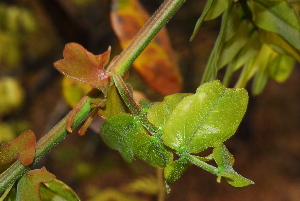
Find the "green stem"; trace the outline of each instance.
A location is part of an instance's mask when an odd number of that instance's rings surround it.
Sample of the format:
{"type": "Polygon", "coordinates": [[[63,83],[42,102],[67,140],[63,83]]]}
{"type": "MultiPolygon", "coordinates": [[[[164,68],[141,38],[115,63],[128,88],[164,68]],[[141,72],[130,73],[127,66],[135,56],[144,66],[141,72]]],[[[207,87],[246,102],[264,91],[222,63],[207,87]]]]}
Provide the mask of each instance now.
{"type": "Polygon", "coordinates": [[[210,165],[199,159],[195,156],[191,155],[188,153],[183,153],[182,156],[184,158],[193,164],[197,166],[202,168],[203,169],[216,175],[219,176],[218,173],[218,168],[214,167],[215,166],[210,165]]]}
{"type": "Polygon", "coordinates": [[[227,7],[229,8],[225,10],[223,14],[222,19],[221,25],[220,32],[217,39],[209,58],[208,62],[203,75],[202,77],[201,84],[217,79],[218,65],[218,61],[221,53],[221,49],[223,45],[224,41],[226,25],[229,11],[233,5],[234,4],[232,4],[227,7]]]}
{"type": "MultiPolygon", "coordinates": [[[[66,137],[70,133],[66,129],[66,122],[68,115],[64,118],[51,130],[42,138],[38,142],[36,148],[36,154],[34,160],[33,165],[37,163],[41,158],[51,150],[66,137]]],[[[23,175],[31,166],[24,167],[19,161],[16,161],[4,172],[0,176],[0,195],[11,185],[23,175]]],[[[90,101],[94,97],[90,97],[83,105],[81,109],[78,112],[74,119],[73,127],[77,127],[94,109],[89,106],[91,106],[90,101]]]]}
{"type": "MultiPolygon", "coordinates": [[[[139,32],[129,45],[114,62],[110,67],[111,71],[119,73],[120,75],[124,75],[129,68],[132,63],[149,43],[160,30],[180,7],[186,0],[165,0],[165,1],[158,10],[149,20],[146,24],[139,32]]],[[[66,120],[68,116],[63,119],[51,130],[41,139],[37,142],[36,155],[33,164],[36,164],[43,156],[49,152],[69,134],[66,128],[66,120]]],[[[19,161],[16,161],[4,172],[0,176],[0,195],[12,184],[22,176],[30,167],[26,167],[22,165],[19,161]]],[[[91,98],[87,100],[77,114],[75,118],[73,123],[72,128],[76,128],[93,110],[90,106],[91,98]]]]}
{"type": "Polygon", "coordinates": [[[164,183],[164,174],[163,169],[159,168],[155,169],[157,170],[157,174],[158,190],[158,194],[157,198],[159,198],[156,200],[160,201],[164,201],[165,195],[166,195],[166,191],[164,183]]]}
{"type": "Polygon", "coordinates": [[[150,42],[161,29],[181,6],[186,0],[165,0],[164,2],[144,26],[137,34],[131,42],[124,50],[116,60],[110,66],[108,70],[111,71],[116,72],[123,76],[124,74],[130,67],[133,62],[150,42]]]}

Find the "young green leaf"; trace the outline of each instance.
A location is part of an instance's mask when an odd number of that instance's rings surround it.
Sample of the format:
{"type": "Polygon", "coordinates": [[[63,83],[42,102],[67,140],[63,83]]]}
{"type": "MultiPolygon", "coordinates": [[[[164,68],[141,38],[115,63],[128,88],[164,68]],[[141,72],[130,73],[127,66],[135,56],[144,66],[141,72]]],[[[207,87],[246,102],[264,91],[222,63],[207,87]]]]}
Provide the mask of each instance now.
{"type": "Polygon", "coordinates": [[[54,175],[49,172],[43,167],[44,168],[29,171],[24,175],[22,177],[19,181],[17,187],[17,196],[16,201],[41,201],[40,188],[41,183],[51,182],[54,178],[55,180],[55,175],[54,175]]]}
{"type": "Polygon", "coordinates": [[[80,201],[80,199],[76,193],[68,186],[64,183],[56,179],[54,179],[49,182],[45,182],[40,185],[40,190],[41,200],[51,200],[70,201],[80,201]]]}
{"type": "Polygon", "coordinates": [[[254,184],[254,182],[242,176],[236,172],[232,169],[226,169],[221,172],[220,176],[225,177],[226,181],[231,185],[235,187],[244,187],[249,185],[254,184]]]}
{"type": "Polygon", "coordinates": [[[156,138],[148,135],[142,134],[140,134],[135,137],[133,144],[133,147],[134,155],[138,158],[142,160],[155,167],[163,168],[164,167],[173,159],[173,154],[165,148],[165,146],[156,138]]]}
{"type": "Polygon", "coordinates": [[[226,181],[231,185],[235,187],[242,187],[247,186],[251,184],[254,184],[254,182],[250,180],[245,178],[234,171],[232,167],[234,163],[234,159],[232,155],[225,146],[226,145],[222,144],[213,149],[213,154],[214,158],[218,166],[219,172],[219,176],[218,180],[220,181],[221,177],[225,177],[226,181]]]}
{"type": "Polygon", "coordinates": [[[64,59],[58,61],[54,63],[55,68],[60,71],[64,75],[76,80],[90,85],[95,88],[101,90],[109,83],[110,77],[106,71],[105,72],[104,66],[108,64],[109,59],[110,55],[110,48],[102,54],[98,55],[94,55],[90,52],[80,45],[76,43],[68,43],[65,47],[63,53],[64,59]]]}
{"type": "Polygon", "coordinates": [[[247,107],[248,99],[247,91],[243,89],[227,89],[218,81],[214,81],[202,85],[198,88],[195,95],[187,96],[179,103],[171,114],[164,128],[163,136],[163,140],[166,145],[175,150],[181,152],[198,153],[209,147],[215,147],[229,138],[233,135],[242,119],[247,107]]]}
{"type": "Polygon", "coordinates": [[[215,161],[219,168],[220,169],[226,169],[232,167],[234,164],[234,158],[233,156],[228,150],[224,144],[220,144],[220,145],[214,148],[213,151],[213,156],[215,161]]]}
{"type": "Polygon", "coordinates": [[[107,99],[105,106],[105,107],[100,108],[99,112],[98,112],[100,116],[102,116],[106,118],[110,118],[109,117],[119,113],[125,113],[125,105],[120,96],[117,89],[116,88],[114,84],[113,86],[111,86],[107,93],[106,99],[107,99]]]}
{"type": "Polygon", "coordinates": [[[138,122],[136,118],[128,114],[124,113],[121,113],[114,115],[105,120],[100,129],[100,135],[105,143],[111,148],[119,151],[122,156],[126,162],[132,162],[134,158],[133,145],[133,140],[135,136],[141,133],[146,133],[142,125],[138,122]]]}
{"type": "Polygon", "coordinates": [[[180,160],[173,161],[166,166],[164,170],[164,177],[166,181],[167,184],[171,184],[178,180],[182,175],[184,173],[188,166],[187,162],[183,160],[179,159],[180,160]]]}
{"type": "Polygon", "coordinates": [[[170,115],[175,108],[182,99],[187,96],[192,95],[188,93],[178,93],[180,94],[175,94],[167,96],[166,95],[164,99],[162,102],[154,104],[149,110],[147,114],[147,116],[148,120],[158,128],[163,129],[164,126],[169,118],[170,115]]]}
{"type": "Polygon", "coordinates": [[[17,137],[17,138],[10,142],[4,143],[0,145],[0,167],[15,161],[18,160],[23,164],[21,165],[27,166],[31,164],[32,163],[35,156],[36,144],[36,139],[34,133],[31,131],[26,131],[22,133],[17,137]]]}

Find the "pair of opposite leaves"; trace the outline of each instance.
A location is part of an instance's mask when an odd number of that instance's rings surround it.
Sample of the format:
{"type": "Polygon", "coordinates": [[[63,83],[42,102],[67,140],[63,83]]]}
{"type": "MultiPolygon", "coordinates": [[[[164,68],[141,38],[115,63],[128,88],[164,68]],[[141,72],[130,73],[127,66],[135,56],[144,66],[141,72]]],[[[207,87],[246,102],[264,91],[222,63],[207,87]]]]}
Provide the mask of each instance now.
{"type": "Polygon", "coordinates": [[[226,89],[218,80],[201,85],[194,94],[175,94],[167,96],[161,103],[156,103],[148,110],[147,115],[148,121],[157,127],[158,134],[151,133],[152,136],[148,135],[146,130],[142,126],[137,117],[122,113],[114,115],[105,120],[100,131],[103,139],[107,145],[114,149],[119,150],[121,154],[126,161],[131,162],[136,154],[139,158],[148,162],[150,157],[155,158],[155,145],[155,141],[157,142],[156,147],[158,149],[156,154],[162,157],[157,157],[158,163],[155,161],[150,162],[156,166],[163,167],[169,163],[169,153],[160,146],[161,142],[172,149],[179,153],[187,152],[190,153],[199,153],[209,147],[216,147],[232,136],[236,130],[246,110],[248,101],[248,96],[246,90],[242,89],[226,89]],[[147,158],[147,150],[149,155],[147,158]]]}

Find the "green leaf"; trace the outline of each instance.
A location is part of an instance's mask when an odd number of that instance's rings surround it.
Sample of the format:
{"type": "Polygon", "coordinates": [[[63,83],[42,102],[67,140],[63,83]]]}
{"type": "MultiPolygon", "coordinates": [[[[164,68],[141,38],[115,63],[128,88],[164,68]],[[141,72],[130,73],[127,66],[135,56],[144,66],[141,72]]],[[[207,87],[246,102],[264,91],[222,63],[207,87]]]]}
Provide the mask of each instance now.
{"type": "Polygon", "coordinates": [[[133,147],[133,140],[137,134],[143,133],[147,133],[146,132],[142,126],[137,120],[137,119],[130,115],[125,113],[121,113],[114,115],[109,118],[105,120],[100,129],[100,134],[104,142],[111,148],[119,151],[122,156],[126,162],[132,162],[134,158],[133,147]]]}
{"type": "Polygon", "coordinates": [[[198,153],[209,147],[214,147],[225,141],[234,134],[246,110],[248,99],[247,91],[243,89],[227,89],[218,81],[214,81],[202,85],[198,88],[195,95],[192,95],[185,98],[178,104],[170,116],[165,126],[164,132],[162,137],[165,144],[175,150],[182,152],[186,151],[190,153],[198,153]]]}
{"type": "Polygon", "coordinates": [[[235,86],[235,88],[240,88],[245,87],[249,80],[261,69],[262,72],[271,62],[274,57],[277,53],[272,50],[268,45],[264,44],[263,44],[259,52],[251,59],[248,62],[244,67],[240,76],[235,86]]]}
{"type": "Polygon", "coordinates": [[[232,155],[225,146],[226,145],[222,144],[213,149],[213,154],[214,158],[218,166],[219,172],[219,176],[218,180],[220,181],[221,177],[225,177],[226,181],[231,185],[235,187],[242,187],[247,186],[251,184],[254,184],[254,182],[250,180],[245,178],[234,171],[232,167],[234,163],[234,159],[232,155]]]}
{"type": "Polygon", "coordinates": [[[194,40],[193,39],[197,33],[202,24],[204,20],[210,20],[215,18],[222,14],[223,11],[227,9],[229,0],[208,0],[205,6],[201,15],[196,24],[192,35],[190,40],[194,40]]]}
{"type": "Polygon", "coordinates": [[[205,17],[205,20],[211,20],[216,18],[222,14],[228,7],[229,4],[231,0],[213,0],[212,4],[211,4],[210,8],[207,13],[205,17]]]}
{"type": "Polygon", "coordinates": [[[244,19],[244,21],[240,23],[239,27],[236,31],[232,38],[230,40],[223,44],[222,50],[218,62],[218,67],[219,69],[228,64],[229,62],[233,60],[233,59],[244,46],[249,39],[249,34],[247,22],[244,19]]]}
{"type": "Polygon", "coordinates": [[[41,199],[44,201],[52,201],[56,200],[63,201],[80,201],[80,199],[72,189],[68,186],[62,182],[56,179],[54,179],[51,181],[46,183],[42,183],[42,184],[40,187],[41,199]]]}
{"type": "Polygon", "coordinates": [[[156,138],[148,135],[142,134],[140,134],[135,137],[134,141],[133,146],[134,155],[138,158],[142,160],[155,167],[163,168],[164,167],[173,159],[173,155],[172,152],[168,151],[159,139],[156,138]]]}
{"type": "Polygon", "coordinates": [[[278,56],[269,68],[270,68],[269,72],[269,76],[278,82],[284,82],[290,75],[294,67],[296,62],[294,58],[292,57],[281,55],[279,56],[278,56]]]}
{"type": "Polygon", "coordinates": [[[17,196],[16,201],[41,201],[40,188],[41,183],[44,183],[52,181],[55,177],[55,175],[54,175],[49,172],[43,167],[44,168],[29,171],[24,175],[22,177],[19,181],[17,187],[17,196]]]}
{"type": "Polygon", "coordinates": [[[269,75],[268,68],[269,67],[273,65],[273,62],[276,57],[278,57],[278,54],[271,49],[269,48],[270,49],[269,54],[264,55],[266,56],[264,60],[259,67],[259,68],[253,80],[252,87],[252,91],[253,95],[258,95],[262,92],[265,87],[268,80],[269,75]]]}
{"type": "Polygon", "coordinates": [[[215,161],[219,168],[220,169],[226,169],[232,167],[234,163],[234,157],[232,155],[228,150],[224,144],[220,144],[220,145],[214,148],[213,151],[213,156],[215,161]]]}
{"type": "Polygon", "coordinates": [[[163,128],[169,118],[170,115],[175,108],[182,99],[187,96],[192,95],[188,93],[178,93],[180,94],[175,94],[167,96],[166,95],[164,99],[162,102],[154,104],[149,110],[147,114],[147,116],[148,120],[158,128],[162,130],[163,130],[163,128]]]}
{"type": "Polygon", "coordinates": [[[173,161],[166,166],[164,170],[164,177],[166,181],[167,184],[171,184],[178,180],[186,170],[188,166],[186,161],[179,159],[180,160],[173,161]]]}
{"type": "Polygon", "coordinates": [[[261,43],[258,37],[258,33],[257,31],[253,31],[251,35],[247,41],[247,43],[243,46],[239,52],[229,64],[226,69],[226,72],[223,80],[223,84],[226,86],[229,86],[230,80],[232,75],[234,71],[238,70],[240,67],[244,65],[258,53],[261,48],[261,43]]]}
{"type": "Polygon", "coordinates": [[[263,42],[267,44],[273,49],[280,54],[282,54],[295,57],[299,63],[300,61],[300,51],[296,49],[281,37],[277,34],[272,32],[261,30],[259,30],[259,36],[263,42]]]}
{"type": "Polygon", "coordinates": [[[254,23],[259,27],[267,31],[273,32],[277,34],[289,43],[293,47],[299,52],[300,50],[300,22],[299,18],[296,13],[291,4],[286,1],[274,1],[256,0],[252,0],[253,19],[254,23]]]}
{"type": "Polygon", "coordinates": [[[105,118],[109,118],[109,117],[119,113],[125,113],[125,105],[122,100],[119,94],[117,89],[116,89],[115,85],[112,85],[108,91],[107,95],[106,99],[107,98],[106,104],[104,108],[100,108],[99,112],[98,110],[99,115],[105,117],[105,118]]]}
{"type": "Polygon", "coordinates": [[[247,186],[253,184],[254,184],[254,182],[242,176],[236,172],[232,169],[224,169],[220,175],[220,176],[225,177],[226,181],[231,185],[235,187],[242,187],[247,186]]]}

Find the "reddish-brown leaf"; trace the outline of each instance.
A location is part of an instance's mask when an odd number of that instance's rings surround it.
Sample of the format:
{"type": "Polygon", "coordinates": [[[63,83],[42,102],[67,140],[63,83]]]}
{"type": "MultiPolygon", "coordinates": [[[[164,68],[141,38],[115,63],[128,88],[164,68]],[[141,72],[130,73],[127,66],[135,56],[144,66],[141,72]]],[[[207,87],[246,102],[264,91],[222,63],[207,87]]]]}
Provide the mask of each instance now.
{"type": "Polygon", "coordinates": [[[109,59],[110,55],[110,48],[102,54],[98,55],[94,55],[90,52],[80,45],[76,43],[68,43],[65,47],[63,54],[64,59],[58,61],[54,63],[55,68],[60,71],[64,75],[76,80],[90,85],[101,90],[105,86],[109,83],[110,78],[107,72],[105,71],[104,66],[108,64],[109,59]]]}
{"type": "Polygon", "coordinates": [[[17,138],[10,142],[5,143],[0,145],[0,166],[8,164],[18,160],[25,166],[26,166],[30,165],[33,161],[35,155],[36,145],[36,139],[34,133],[31,131],[26,131],[22,133],[17,137],[17,138]]]}
{"type": "MultiPolygon", "coordinates": [[[[138,71],[150,87],[159,92],[165,95],[179,92],[181,89],[182,80],[176,60],[165,28],[163,28],[135,61],[133,64],[134,68],[138,71]]],[[[112,25],[115,32],[120,41],[122,48],[126,48],[133,38],[146,22],[149,18],[149,15],[137,0],[113,0],[111,16],[112,25]]]]}

